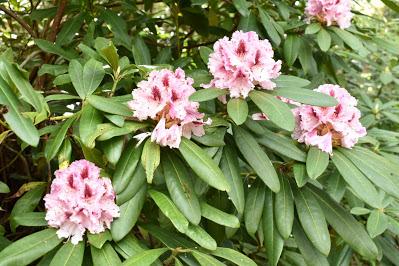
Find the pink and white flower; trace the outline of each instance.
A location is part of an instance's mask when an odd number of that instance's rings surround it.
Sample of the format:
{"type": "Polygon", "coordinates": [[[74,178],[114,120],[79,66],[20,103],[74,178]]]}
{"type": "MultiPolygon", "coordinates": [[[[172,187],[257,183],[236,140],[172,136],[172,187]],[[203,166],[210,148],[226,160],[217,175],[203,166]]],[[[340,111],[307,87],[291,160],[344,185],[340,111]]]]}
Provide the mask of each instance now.
{"type": "Polygon", "coordinates": [[[351,12],[351,0],[308,0],[305,10],[305,13],[309,19],[314,18],[322,23],[324,23],[329,26],[336,24],[342,29],[350,27],[353,15],[351,12]]]}
{"type": "Polygon", "coordinates": [[[109,229],[114,218],[119,216],[119,208],[115,203],[115,194],[110,179],[100,177],[100,169],[92,163],[86,160],[74,161],[69,167],[55,171],[56,178],[52,181],[51,190],[44,198],[46,210],[46,219],[50,227],[59,228],[57,234],[59,238],[71,238],[72,244],[76,244],[83,239],[83,235],[87,229],[93,235],[109,229]]]}
{"type": "Polygon", "coordinates": [[[217,41],[214,45],[214,51],[209,58],[208,67],[213,77],[213,79],[210,84],[202,85],[205,88],[214,87],[222,89],[229,89],[230,97],[237,98],[241,97],[246,98],[251,90],[258,86],[264,89],[271,90],[277,85],[271,80],[277,78],[280,74],[281,64],[280,60],[276,61],[273,59],[274,53],[271,45],[268,40],[260,40],[256,32],[251,31],[249,32],[235,31],[230,39],[225,37],[217,41]]]}
{"type": "Polygon", "coordinates": [[[335,107],[319,107],[307,105],[302,105],[292,110],[296,120],[296,126],[294,131],[292,137],[302,143],[313,146],[316,146],[323,151],[331,154],[333,146],[341,146],[347,148],[352,148],[357,142],[359,138],[366,135],[366,130],[359,121],[361,114],[357,106],[357,100],[348,93],[347,90],[337,85],[325,84],[318,87],[315,91],[327,94],[337,99],[338,103],[335,107]]]}
{"type": "Polygon", "coordinates": [[[144,134],[139,136],[142,138],[151,135],[151,141],[155,142],[162,146],[168,146],[172,148],[178,148],[180,144],[182,136],[190,138],[192,133],[197,136],[201,136],[205,133],[203,128],[204,124],[210,124],[211,120],[203,122],[204,114],[199,112],[198,113],[199,103],[190,101],[189,96],[196,91],[192,86],[193,82],[192,78],[186,77],[182,69],[178,68],[175,72],[166,69],[158,71],[152,71],[149,75],[148,79],[138,83],[138,88],[132,92],[133,100],[128,103],[129,107],[134,111],[133,116],[139,120],[145,120],[150,119],[157,123],[151,134],[144,134]]]}

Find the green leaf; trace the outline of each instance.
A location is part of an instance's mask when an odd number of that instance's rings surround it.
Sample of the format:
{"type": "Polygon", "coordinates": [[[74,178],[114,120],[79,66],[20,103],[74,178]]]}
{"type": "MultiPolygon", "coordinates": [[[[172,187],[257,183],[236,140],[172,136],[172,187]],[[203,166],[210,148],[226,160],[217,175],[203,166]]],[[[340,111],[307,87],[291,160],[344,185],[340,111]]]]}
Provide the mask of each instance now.
{"type": "Polygon", "coordinates": [[[258,143],[264,146],[273,150],[278,153],[300,162],[305,162],[306,158],[306,153],[301,150],[295,145],[294,141],[290,138],[285,137],[277,133],[275,133],[263,127],[263,132],[261,137],[257,139],[258,143]]]}
{"type": "Polygon", "coordinates": [[[122,45],[127,49],[131,49],[131,38],[128,33],[127,23],[126,22],[123,18],[124,17],[120,16],[115,12],[110,9],[102,9],[100,15],[100,20],[104,20],[108,27],[115,37],[114,40],[122,45]]]}
{"type": "Polygon", "coordinates": [[[195,224],[199,224],[201,217],[201,208],[197,197],[193,189],[194,187],[193,183],[191,180],[190,175],[185,166],[179,158],[172,153],[168,152],[163,156],[162,161],[163,170],[164,176],[169,193],[173,201],[179,209],[191,223],[195,224]]]}
{"type": "Polygon", "coordinates": [[[315,179],[321,175],[326,169],[329,163],[329,154],[325,152],[322,151],[316,147],[311,146],[309,150],[307,155],[306,164],[306,169],[308,174],[310,178],[315,179]]]}
{"type": "Polygon", "coordinates": [[[107,159],[112,165],[116,165],[120,158],[122,154],[124,143],[124,137],[114,137],[116,138],[112,139],[102,142],[102,149],[104,152],[104,154],[107,159]]]}
{"type": "Polygon", "coordinates": [[[124,238],[120,241],[116,242],[116,244],[114,247],[119,254],[124,258],[127,259],[134,256],[134,255],[139,253],[145,250],[149,249],[144,245],[131,233],[132,234],[129,234],[124,238]]]}
{"type": "Polygon", "coordinates": [[[41,231],[31,234],[16,241],[11,244],[5,248],[0,252],[0,265],[27,265],[33,262],[37,259],[41,257],[59,245],[63,241],[56,234],[56,229],[46,229],[41,231]]]}
{"type": "Polygon", "coordinates": [[[233,4],[239,13],[244,17],[249,15],[250,13],[249,9],[250,3],[249,3],[245,0],[233,0],[233,4]]]}
{"type": "Polygon", "coordinates": [[[357,51],[360,54],[365,53],[363,54],[367,54],[368,52],[363,45],[359,38],[358,38],[354,35],[348,31],[335,27],[331,27],[332,30],[353,50],[357,51]]]}
{"type": "Polygon", "coordinates": [[[22,140],[28,144],[32,146],[37,146],[39,141],[39,135],[37,130],[30,119],[22,115],[20,110],[21,104],[18,99],[4,79],[0,77],[0,104],[4,104],[8,111],[2,115],[6,121],[15,134],[22,140]]]}
{"type": "Polygon", "coordinates": [[[267,155],[262,149],[251,134],[245,130],[239,127],[234,127],[234,138],[238,148],[243,155],[247,162],[254,170],[267,186],[271,188],[274,192],[278,192],[280,188],[278,177],[274,168],[270,160],[267,155]]]}
{"type": "Polygon", "coordinates": [[[209,253],[212,254],[212,255],[226,259],[234,263],[239,266],[255,266],[257,265],[253,260],[239,252],[231,248],[217,247],[217,249],[209,253]]]}
{"type": "Polygon", "coordinates": [[[248,95],[251,99],[258,107],[261,111],[267,115],[270,120],[278,126],[286,130],[291,131],[295,128],[295,123],[293,115],[289,107],[284,103],[273,96],[267,93],[259,91],[253,91],[248,95]]]}
{"type": "Polygon", "coordinates": [[[150,266],[154,262],[164,253],[169,250],[166,248],[157,248],[159,249],[154,249],[142,251],[136,254],[132,257],[124,261],[122,265],[127,266],[150,266]]]}
{"type": "Polygon", "coordinates": [[[42,39],[35,39],[35,44],[42,50],[48,53],[55,54],[60,56],[70,61],[78,57],[77,53],[73,51],[69,50],[65,50],[58,45],[49,41],[42,39]]]}
{"type": "Polygon", "coordinates": [[[117,50],[113,43],[109,40],[101,37],[97,37],[95,41],[95,48],[108,63],[112,68],[114,72],[116,72],[118,68],[119,64],[119,57],[117,53],[117,50]]]}
{"type": "Polygon", "coordinates": [[[370,210],[365,208],[359,207],[355,207],[351,209],[350,212],[351,214],[358,215],[362,215],[369,214],[370,212],[370,210]]]}
{"type": "Polygon", "coordinates": [[[100,112],[89,104],[87,104],[83,106],[82,111],[80,118],[79,125],[79,135],[82,142],[82,143],[88,147],[92,148],[90,144],[89,142],[88,144],[89,137],[96,129],[98,124],[99,125],[102,121],[102,116],[100,112]]]}
{"type": "Polygon", "coordinates": [[[305,30],[305,34],[314,34],[318,32],[322,29],[321,25],[318,23],[312,23],[307,26],[305,30]]]}
{"type": "Polygon", "coordinates": [[[22,226],[32,226],[30,227],[37,226],[47,226],[47,222],[45,219],[45,212],[23,212],[25,213],[16,214],[13,218],[14,222],[19,225],[22,226]]]}
{"type": "Polygon", "coordinates": [[[302,89],[294,87],[288,87],[284,88],[275,89],[272,93],[274,95],[281,96],[298,102],[310,105],[317,106],[323,106],[321,107],[330,106],[336,106],[338,103],[335,98],[325,94],[311,90],[306,89],[302,89]]]}
{"type": "Polygon", "coordinates": [[[82,25],[84,20],[84,13],[80,13],[72,18],[67,19],[63,24],[61,29],[59,33],[57,35],[56,41],[55,43],[60,46],[65,46],[71,43],[77,32],[78,32],[82,25]]]}
{"type": "Polygon", "coordinates": [[[394,11],[398,13],[399,13],[399,5],[394,2],[395,1],[387,0],[381,0],[384,4],[394,11]]]}
{"type": "Polygon", "coordinates": [[[99,96],[94,95],[90,95],[87,99],[90,104],[97,109],[103,111],[107,113],[130,117],[133,115],[133,111],[132,111],[128,108],[126,104],[119,102],[118,102],[111,98],[107,98],[99,96]]]}
{"type": "Polygon", "coordinates": [[[259,32],[260,32],[260,30],[257,23],[257,18],[253,11],[250,11],[248,16],[241,16],[238,27],[238,31],[239,30],[246,32],[252,31],[259,32]]]}
{"type": "MultiPolygon", "coordinates": [[[[108,123],[105,124],[101,124],[106,128],[101,132],[98,133],[101,135],[95,134],[98,136],[97,140],[100,141],[105,141],[113,138],[119,136],[124,136],[130,133],[136,132],[138,130],[147,127],[147,124],[141,122],[131,121],[126,121],[122,127],[116,126],[114,126],[108,123]]],[[[100,129],[97,127],[96,131],[100,129]]]]}
{"type": "Polygon", "coordinates": [[[85,96],[91,95],[99,86],[105,74],[102,63],[99,62],[93,59],[91,59],[84,65],[82,74],[84,93],[85,96]]]}
{"type": "Polygon", "coordinates": [[[328,256],[331,246],[330,237],[325,217],[322,209],[318,202],[310,192],[304,188],[300,189],[294,189],[293,187],[295,203],[299,219],[302,226],[307,236],[316,248],[323,254],[328,256]]]}
{"type": "Polygon", "coordinates": [[[399,258],[397,255],[398,250],[397,249],[396,243],[386,238],[382,237],[377,237],[376,240],[379,246],[380,246],[385,258],[386,258],[391,261],[394,265],[399,265],[399,258]]]}
{"type": "Polygon", "coordinates": [[[212,52],[214,51],[210,48],[205,46],[201,46],[199,49],[200,56],[204,63],[207,64],[208,64],[210,54],[214,53],[212,52]]]}
{"type": "Polygon", "coordinates": [[[113,239],[109,230],[105,230],[105,231],[100,233],[94,234],[88,233],[87,235],[89,244],[99,249],[101,249],[104,244],[108,241],[110,241],[113,239]]]}
{"type": "Polygon", "coordinates": [[[274,209],[274,213],[276,226],[282,238],[288,239],[291,233],[294,219],[294,202],[292,192],[289,184],[286,178],[282,177],[280,180],[281,188],[279,192],[275,194],[274,209]]]}
{"type": "Polygon", "coordinates": [[[233,98],[228,101],[227,106],[227,111],[229,115],[236,124],[239,125],[243,124],[247,118],[248,114],[248,106],[247,102],[243,99],[239,98],[233,98]]]}
{"type": "Polygon", "coordinates": [[[258,229],[262,214],[265,201],[265,187],[262,182],[258,181],[252,184],[247,193],[247,196],[245,204],[244,215],[244,219],[246,228],[248,233],[253,237],[258,229]]]}
{"type": "Polygon", "coordinates": [[[267,33],[271,39],[276,45],[277,46],[279,46],[281,42],[281,39],[279,34],[274,25],[275,22],[268,14],[263,8],[258,7],[259,15],[261,22],[267,33]]]}
{"type": "Polygon", "coordinates": [[[327,194],[323,191],[313,186],[309,186],[308,189],[313,195],[317,200],[321,207],[328,222],[334,229],[343,239],[346,242],[357,252],[362,256],[371,259],[376,259],[378,254],[378,249],[369,236],[362,225],[348,212],[341,206],[336,202],[327,194]]]}
{"type": "Polygon", "coordinates": [[[85,243],[82,241],[75,245],[68,241],[69,242],[63,244],[62,246],[57,252],[51,261],[50,266],[61,266],[59,265],[68,266],[73,266],[82,265],[84,252],[85,248],[85,243]]]}
{"type": "Polygon", "coordinates": [[[120,216],[114,220],[111,226],[111,233],[113,241],[119,241],[127,235],[132,229],[136,223],[138,218],[140,214],[146,198],[146,193],[147,189],[145,184],[131,199],[120,206],[120,216]]]}
{"type": "Polygon", "coordinates": [[[306,74],[316,75],[318,72],[317,66],[318,66],[313,56],[312,50],[312,46],[307,42],[303,41],[300,39],[297,41],[300,42],[298,55],[300,64],[301,64],[304,72],[306,74]]]}
{"type": "Polygon", "coordinates": [[[398,198],[399,198],[399,181],[398,172],[388,168],[391,163],[383,157],[378,155],[373,152],[363,148],[357,147],[352,148],[354,149],[340,149],[340,152],[352,161],[361,172],[371,181],[376,185],[388,193],[398,198]]]}
{"type": "Polygon", "coordinates": [[[179,232],[184,233],[186,232],[189,225],[188,221],[185,217],[178,209],[175,205],[170,199],[169,197],[162,193],[154,190],[149,190],[149,193],[151,197],[155,202],[164,215],[169,218],[175,227],[179,232]]]}
{"type": "Polygon", "coordinates": [[[284,52],[284,57],[286,62],[288,66],[292,66],[293,64],[296,60],[298,56],[298,53],[300,45],[300,40],[296,35],[288,34],[284,42],[283,50],[284,52]]]}
{"type": "Polygon", "coordinates": [[[228,91],[223,89],[215,88],[207,88],[209,89],[204,89],[198,90],[192,94],[190,95],[189,99],[190,101],[201,102],[208,101],[223,95],[226,95],[228,91]]]}
{"type": "Polygon", "coordinates": [[[147,183],[152,183],[153,178],[155,170],[156,170],[160,163],[160,146],[149,138],[145,143],[143,149],[141,156],[141,163],[145,170],[147,178],[147,183]]]}
{"type": "Polygon", "coordinates": [[[46,144],[44,151],[45,156],[48,161],[51,161],[57,154],[65,138],[65,136],[69,128],[70,128],[76,117],[71,117],[65,121],[58,129],[51,134],[46,144]]]}
{"type": "Polygon", "coordinates": [[[331,37],[329,33],[325,29],[321,28],[317,35],[317,42],[321,50],[325,52],[328,51],[331,45],[331,37]]]}
{"type": "Polygon", "coordinates": [[[210,158],[208,154],[193,142],[183,137],[180,144],[179,150],[185,160],[193,170],[200,178],[211,186],[219,190],[225,191],[229,191],[229,185],[226,178],[218,167],[216,163],[210,158]]]}
{"type": "Polygon", "coordinates": [[[193,249],[192,253],[195,258],[199,263],[202,266],[225,266],[225,264],[214,258],[213,257],[203,253],[199,251],[194,251],[193,249]]]}
{"type": "Polygon", "coordinates": [[[120,265],[122,264],[120,259],[118,255],[113,248],[110,243],[105,243],[101,249],[99,249],[95,248],[97,247],[91,246],[91,253],[93,264],[93,265],[106,266],[111,266],[120,265]]]}
{"type": "Polygon", "coordinates": [[[295,163],[293,166],[293,171],[295,180],[298,187],[303,187],[307,182],[309,178],[308,177],[306,174],[306,168],[304,164],[299,163],[295,163]]]}
{"type": "Polygon", "coordinates": [[[139,226],[141,227],[145,230],[147,231],[161,242],[167,247],[171,249],[175,249],[179,247],[192,249],[194,248],[198,248],[199,246],[195,243],[167,228],[163,228],[159,226],[148,224],[147,224],[139,226]]]}
{"type": "Polygon", "coordinates": [[[134,61],[136,65],[151,65],[151,57],[150,52],[147,46],[144,41],[140,36],[136,36],[133,40],[132,52],[133,52],[134,61]]]}
{"type": "Polygon", "coordinates": [[[216,250],[217,246],[217,243],[202,227],[195,225],[190,224],[185,232],[186,235],[197,243],[202,247],[209,250],[216,250]]]}
{"type": "Polygon", "coordinates": [[[285,75],[280,75],[280,76],[273,80],[276,84],[278,88],[286,88],[290,89],[295,88],[301,87],[299,88],[305,87],[311,84],[311,82],[305,79],[300,78],[295,76],[285,75]]]}
{"type": "Polygon", "coordinates": [[[298,248],[303,256],[306,263],[310,266],[328,266],[330,265],[326,257],[316,249],[315,248],[309,239],[308,239],[303,230],[297,221],[294,221],[293,228],[293,234],[298,248]]]}
{"type": "Polygon", "coordinates": [[[367,230],[370,236],[373,238],[381,234],[387,229],[388,225],[388,220],[386,215],[380,210],[373,210],[370,214],[367,220],[367,230]]]}
{"type": "Polygon", "coordinates": [[[360,199],[361,199],[371,206],[378,208],[379,206],[379,199],[378,194],[375,188],[371,182],[361,173],[351,161],[340,152],[336,150],[332,156],[332,160],[334,164],[337,168],[341,175],[360,199]]]}
{"type": "Polygon", "coordinates": [[[1,181],[0,182],[0,193],[5,193],[3,194],[8,193],[10,192],[10,190],[7,184],[1,181]]]}
{"type": "Polygon", "coordinates": [[[218,224],[229,227],[234,228],[239,228],[240,224],[239,219],[235,216],[224,212],[204,202],[201,202],[201,208],[202,216],[218,224]]]}
{"type": "Polygon", "coordinates": [[[227,179],[229,184],[230,190],[228,194],[235,207],[241,216],[244,212],[244,207],[245,203],[243,182],[240,173],[238,158],[237,153],[233,145],[226,145],[223,149],[223,154],[221,160],[220,166],[222,171],[227,179]]]}
{"type": "Polygon", "coordinates": [[[133,175],[129,178],[129,182],[126,187],[124,187],[122,191],[118,194],[117,193],[117,197],[116,201],[119,206],[121,205],[132,198],[140,189],[140,188],[146,184],[146,175],[144,169],[141,165],[137,165],[133,175]]]}
{"type": "Polygon", "coordinates": [[[133,176],[134,172],[139,161],[141,156],[142,150],[142,146],[136,147],[135,141],[130,141],[126,146],[121,157],[116,166],[114,174],[112,180],[113,186],[116,193],[117,194],[121,193],[126,187],[133,176]]]}
{"type": "Polygon", "coordinates": [[[282,252],[284,244],[284,240],[280,235],[275,224],[275,219],[273,209],[273,192],[267,189],[266,191],[264,208],[263,209],[262,226],[264,237],[264,245],[266,249],[266,253],[268,258],[269,265],[276,266],[278,262],[282,252]]]}

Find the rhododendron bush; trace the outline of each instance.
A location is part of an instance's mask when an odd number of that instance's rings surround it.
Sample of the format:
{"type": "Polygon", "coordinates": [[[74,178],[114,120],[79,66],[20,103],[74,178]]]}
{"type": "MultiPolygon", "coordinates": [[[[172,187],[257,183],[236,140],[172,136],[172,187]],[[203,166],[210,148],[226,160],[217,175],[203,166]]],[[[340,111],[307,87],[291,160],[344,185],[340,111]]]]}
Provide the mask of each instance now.
{"type": "Polygon", "coordinates": [[[398,2],[385,0],[379,5],[347,0],[259,1],[234,0],[140,1],[33,1],[0,1],[0,17],[4,30],[0,36],[0,151],[0,265],[349,265],[399,265],[399,135],[398,130],[399,42],[398,32],[387,26],[399,10],[398,2]]]}

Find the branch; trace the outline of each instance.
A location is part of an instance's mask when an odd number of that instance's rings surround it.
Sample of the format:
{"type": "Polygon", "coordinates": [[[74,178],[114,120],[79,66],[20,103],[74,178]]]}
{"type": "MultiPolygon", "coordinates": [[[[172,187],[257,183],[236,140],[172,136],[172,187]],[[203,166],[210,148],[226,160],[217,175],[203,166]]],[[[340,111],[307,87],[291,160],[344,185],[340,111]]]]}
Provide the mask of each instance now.
{"type": "Polygon", "coordinates": [[[60,25],[63,15],[64,11],[68,1],[66,0],[60,0],[57,11],[56,15],[54,18],[51,28],[51,33],[49,39],[49,41],[54,42],[56,39],[57,34],[59,30],[60,25]]]}
{"type": "Polygon", "coordinates": [[[7,14],[8,15],[16,20],[31,36],[35,38],[37,37],[36,34],[33,30],[19,15],[12,11],[8,9],[3,6],[0,5],[0,10],[7,14]]]}

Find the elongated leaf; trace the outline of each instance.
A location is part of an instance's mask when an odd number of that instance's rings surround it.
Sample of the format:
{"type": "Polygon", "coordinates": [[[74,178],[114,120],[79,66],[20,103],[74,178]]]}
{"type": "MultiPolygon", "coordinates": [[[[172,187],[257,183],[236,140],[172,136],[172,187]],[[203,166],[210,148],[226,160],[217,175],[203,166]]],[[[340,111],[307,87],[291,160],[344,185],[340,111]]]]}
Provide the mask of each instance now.
{"type": "Polygon", "coordinates": [[[107,230],[105,231],[97,234],[93,234],[89,233],[87,234],[88,240],[89,244],[99,249],[101,249],[104,244],[108,241],[110,241],[113,239],[109,230],[107,230]]]}
{"type": "Polygon", "coordinates": [[[291,66],[295,62],[297,57],[298,57],[299,45],[300,47],[300,42],[299,38],[295,35],[289,34],[286,38],[285,42],[284,43],[284,57],[286,61],[287,65],[291,66]]]}
{"type": "Polygon", "coordinates": [[[292,113],[289,107],[284,103],[273,96],[264,92],[258,91],[252,91],[249,95],[252,101],[258,106],[260,110],[268,116],[268,118],[278,126],[286,130],[291,131],[294,129],[295,125],[294,118],[292,113]]]}
{"type": "Polygon", "coordinates": [[[91,59],[84,65],[82,74],[84,93],[85,96],[91,95],[98,87],[100,84],[105,74],[102,63],[99,62],[93,59],[91,59]]]}
{"type": "Polygon", "coordinates": [[[132,116],[133,112],[124,104],[116,101],[113,99],[94,95],[90,95],[87,99],[90,104],[97,109],[103,111],[107,113],[119,115],[124,116],[132,116]]]}
{"type": "Polygon", "coordinates": [[[341,29],[336,27],[332,27],[332,30],[352,49],[360,53],[366,53],[366,55],[368,51],[365,49],[361,41],[354,35],[348,31],[344,30],[341,29]]]}
{"type": "Polygon", "coordinates": [[[26,212],[24,213],[18,214],[14,216],[13,215],[13,220],[14,220],[16,224],[23,226],[47,226],[48,223],[47,222],[45,219],[45,212],[26,212]]]}
{"type": "Polygon", "coordinates": [[[66,50],[62,48],[58,45],[49,41],[42,39],[35,39],[35,44],[42,50],[48,53],[56,54],[68,60],[72,60],[78,57],[77,53],[73,52],[71,51],[73,50],[66,50]]]}
{"type": "Polygon", "coordinates": [[[102,121],[102,117],[100,112],[89,104],[85,104],[83,108],[79,123],[79,135],[82,142],[82,143],[88,147],[90,147],[90,146],[88,142],[89,136],[96,130],[98,123],[99,125],[102,121]]]}
{"type": "Polygon", "coordinates": [[[117,137],[114,139],[103,142],[102,143],[102,149],[104,152],[104,154],[107,159],[112,165],[116,165],[120,158],[121,157],[124,145],[124,138],[122,137],[117,137]]]}
{"type": "Polygon", "coordinates": [[[117,197],[116,201],[119,206],[121,205],[132,198],[146,183],[146,177],[145,172],[142,166],[138,165],[135,170],[127,186],[118,194],[117,193],[117,197]]]}
{"type": "Polygon", "coordinates": [[[332,160],[334,164],[337,168],[341,175],[350,186],[360,199],[361,199],[367,203],[371,206],[378,208],[379,206],[378,194],[375,188],[369,180],[358,170],[354,164],[339,151],[335,151],[332,160]]]}
{"type": "Polygon", "coordinates": [[[280,235],[275,224],[274,214],[273,207],[273,195],[272,191],[268,190],[267,189],[265,197],[265,202],[263,210],[263,215],[262,220],[264,239],[264,244],[266,248],[266,252],[268,259],[268,264],[272,266],[276,266],[278,262],[282,252],[284,244],[284,240],[280,235]]]}
{"type": "Polygon", "coordinates": [[[234,6],[237,10],[242,16],[248,16],[249,14],[249,8],[248,8],[250,4],[245,0],[233,0],[233,4],[234,6]]]}
{"type": "Polygon", "coordinates": [[[228,145],[224,147],[220,165],[223,172],[226,177],[229,184],[230,190],[228,194],[235,207],[241,216],[244,212],[244,207],[245,203],[243,182],[239,170],[239,165],[237,153],[235,149],[232,145],[228,145]]]}
{"type": "Polygon", "coordinates": [[[184,165],[179,158],[171,153],[167,153],[162,159],[162,164],[163,168],[164,176],[169,193],[173,201],[179,209],[191,223],[195,224],[199,224],[201,217],[201,208],[197,197],[193,189],[194,186],[191,180],[188,172],[184,165]]]}
{"type": "Polygon", "coordinates": [[[112,246],[108,243],[105,243],[101,249],[98,249],[93,246],[91,246],[91,253],[92,257],[93,265],[108,266],[110,266],[121,265],[121,261],[119,257],[112,246]]]}
{"type": "Polygon", "coordinates": [[[248,233],[253,236],[256,232],[258,230],[259,224],[261,220],[263,209],[265,198],[265,187],[262,183],[258,181],[251,186],[247,194],[244,212],[244,219],[246,228],[248,233]]]}
{"type": "Polygon", "coordinates": [[[62,144],[66,134],[68,130],[71,126],[74,121],[75,121],[75,117],[72,117],[68,119],[59,127],[59,129],[55,131],[51,134],[49,139],[46,144],[44,152],[45,156],[48,161],[52,160],[57,154],[62,144]]]}
{"type": "Polygon", "coordinates": [[[217,249],[209,253],[212,254],[212,255],[226,259],[240,266],[255,266],[257,265],[253,260],[239,252],[231,248],[217,247],[217,249]]]}
{"type": "Polygon", "coordinates": [[[152,264],[155,261],[164,253],[169,249],[166,248],[160,248],[156,249],[146,250],[138,253],[134,256],[125,261],[122,265],[129,266],[148,266],[152,264]]]}
{"type": "Polygon", "coordinates": [[[214,52],[213,51],[211,48],[205,46],[201,46],[199,49],[200,56],[204,63],[207,64],[208,64],[210,54],[214,52]]]}
{"type": "Polygon", "coordinates": [[[275,170],[270,160],[267,155],[258,144],[255,139],[252,135],[242,128],[238,127],[234,127],[234,138],[237,145],[240,151],[248,163],[254,170],[267,186],[271,188],[274,192],[278,192],[280,188],[279,181],[275,170]]]}
{"type": "MultiPolygon", "coordinates": [[[[139,122],[133,121],[128,121],[124,123],[122,127],[116,126],[112,126],[114,125],[107,123],[102,125],[106,126],[105,127],[105,130],[101,132],[97,139],[99,141],[105,141],[113,138],[118,136],[122,136],[135,132],[140,129],[147,127],[147,124],[139,122]]],[[[96,130],[99,130],[98,126],[96,130]]]]}
{"type": "Polygon", "coordinates": [[[217,246],[216,242],[202,227],[195,225],[190,224],[187,229],[185,233],[186,235],[197,243],[202,247],[209,250],[216,250],[217,246]]]}
{"type": "Polygon", "coordinates": [[[164,215],[169,218],[175,227],[179,232],[184,233],[186,232],[189,225],[188,221],[183,214],[182,214],[171,200],[171,199],[164,194],[160,192],[154,190],[150,190],[149,193],[151,197],[155,202],[158,206],[164,215]]]}
{"type": "Polygon", "coordinates": [[[193,256],[195,257],[201,266],[223,266],[226,264],[224,264],[215,258],[199,251],[192,251],[193,256]]]}
{"type": "Polygon", "coordinates": [[[281,188],[279,192],[275,194],[274,209],[274,213],[276,226],[282,238],[286,239],[290,236],[294,219],[294,202],[292,192],[289,183],[283,176],[280,180],[281,188]]]}
{"type": "Polygon", "coordinates": [[[382,237],[379,237],[375,239],[379,245],[380,246],[385,257],[389,260],[395,265],[399,265],[399,258],[397,255],[398,252],[396,244],[394,242],[382,237]]]}
{"type": "Polygon", "coordinates": [[[281,43],[281,39],[274,25],[275,21],[271,18],[265,10],[259,7],[258,8],[259,13],[259,17],[260,19],[262,24],[270,38],[277,46],[281,43]]]}
{"type": "Polygon", "coordinates": [[[136,65],[151,65],[151,57],[150,52],[147,46],[144,41],[140,36],[136,36],[133,41],[132,51],[133,53],[134,60],[136,65]]]}
{"type": "Polygon", "coordinates": [[[197,175],[204,181],[217,189],[224,191],[229,191],[229,185],[226,178],[216,164],[201,148],[191,141],[185,138],[182,138],[179,150],[186,161],[197,175]]]}
{"type": "Polygon", "coordinates": [[[305,87],[311,84],[311,82],[305,79],[294,76],[286,75],[281,75],[275,79],[274,80],[274,81],[279,89],[284,88],[290,89],[291,88],[296,88],[301,87],[299,88],[305,87]]]}
{"type": "Polygon", "coordinates": [[[316,249],[315,248],[309,239],[308,239],[303,230],[297,221],[294,221],[293,228],[293,234],[298,247],[298,248],[303,256],[306,263],[310,266],[328,266],[330,265],[326,257],[316,249]]]}
{"type": "Polygon", "coordinates": [[[233,228],[239,228],[240,224],[240,223],[237,217],[233,215],[224,212],[216,208],[215,208],[204,202],[201,202],[201,208],[202,216],[218,224],[233,228]]]}
{"type": "Polygon", "coordinates": [[[331,246],[330,237],[325,217],[323,211],[318,202],[313,196],[310,192],[303,188],[301,189],[294,189],[294,195],[295,203],[299,219],[302,226],[306,234],[309,239],[318,250],[324,255],[328,255],[331,246]]]}
{"type": "Polygon", "coordinates": [[[361,255],[367,258],[372,259],[376,259],[378,254],[378,250],[376,246],[371,239],[367,233],[364,228],[353,216],[337,203],[323,191],[313,186],[308,186],[306,189],[312,193],[317,200],[321,207],[328,222],[343,239],[346,242],[356,251],[361,255]]]}
{"type": "Polygon", "coordinates": [[[147,182],[151,184],[153,179],[154,173],[160,163],[160,146],[156,143],[151,141],[151,139],[147,139],[147,141],[145,142],[141,156],[141,163],[143,166],[145,170],[147,178],[147,182]]]}
{"type": "Polygon", "coordinates": [[[115,192],[118,194],[124,190],[128,184],[132,177],[138,163],[140,159],[141,155],[142,146],[136,147],[135,141],[130,141],[126,146],[124,150],[121,158],[117,164],[115,170],[112,181],[115,192]]]}
{"type": "Polygon", "coordinates": [[[0,182],[0,193],[9,193],[10,191],[10,190],[7,184],[1,181],[0,182]]]}
{"type": "Polygon", "coordinates": [[[195,243],[168,229],[165,229],[161,227],[149,224],[145,224],[147,225],[141,225],[142,228],[147,231],[156,238],[169,248],[174,249],[178,248],[178,247],[194,249],[195,248],[199,248],[199,246],[195,243]]]}
{"type": "Polygon", "coordinates": [[[62,26],[62,27],[60,31],[57,35],[56,44],[62,46],[67,45],[72,42],[72,41],[75,36],[75,35],[79,30],[82,25],[84,18],[84,13],[80,13],[74,17],[67,20],[66,21],[62,26]]]}
{"type": "Polygon", "coordinates": [[[305,34],[314,34],[321,30],[321,25],[318,23],[312,23],[307,26],[305,30],[305,34]]]}
{"type": "Polygon", "coordinates": [[[372,238],[374,238],[379,235],[381,234],[387,229],[388,225],[388,221],[387,217],[382,211],[378,210],[373,210],[369,216],[367,221],[367,225],[366,227],[369,234],[372,238]]]}
{"type": "Polygon", "coordinates": [[[389,0],[381,0],[384,4],[394,11],[398,13],[399,13],[399,4],[397,4],[393,1],[389,0]]]}
{"type": "Polygon", "coordinates": [[[225,95],[227,94],[227,90],[225,90],[217,88],[207,88],[209,89],[204,89],[198,90],[192,94],[190,95],[189,99],[192,101],[198,102],[202,102],[206,101],[211,100],[220,96],[225,95]]]}
{"type": "Polygon", "coordinates": [[[311,90],[298,88],[294,87],[288,88],[290,87],[285,87],[287,88],[280,88],[276,90],[272,91],[274,95],[281,96],[298,102],[315,106],[336,106],[338,103],[336,99],[335,98],[325,94],[311,90]]]}
{"type": "Polygon", "coordinates": [[[146,193],[147,189],[145,185],[135,194],[135,196],[120,206],[120,216],[113,221],[111,228],[111,233],[113,241],[118,241],[125,237],[131,230],[134,226],[137,221],[146,198],[146,193]]]}
{"type": "Polygon", "coordinates": [[[28,144],[32,146],[37,146],[39,139],[39,134],[37,130],[34,126],[32,122],[29,118],[22,116],[20,108],[21,104],[18,99],[4,79],[0,77],[0,104],[4,104],[8,111],[2,115],[6,121],[15,134],[22,140],[28,144]]]}
{"type": "Polygon", "coordinates": [[[240,125],[244,123],[247,118],[248,114],[248,106],[247,102],[243,99],[239,98],[231,98],[227,104],[227,110],[229,115],[237,125],[240,125]]]}
{"type": "Polygon", "coordinates": [[[304,162],[306,161],[306,153],[301,150],[295,145],[293,140],[271,131],[264,128],[263,132],[261,137],[257,139],[258,143],[277,152],[278,153],[293,159],[297,161],[304,162]]]}
{"type": "Polygon", "coordinates": [[[321,50],[325,52],[328,51],[331,45],[331,37],[327,30],[321,28],[317,35],[317,42],[321,50]]]}
{"type": "Polygon", "coordinates": [[[299,163],[295,163],[293,166],[293,171],[295,180],[298,187],[303,187],[307,182],[309,178],[306,174],[306,168],[304,164],[299,163]]]}
{"type": "Polygon", "coordinates": [[[322,151],[316,147],[311,146],[309,150],[307,156],[306,165],[306,169],[308,174],[310,178],[315,179],[321,175],[326,169],[328,165],[329,161],[329,154],[325,152],[322,151]]]}
{"type": "Polygon", "coordinates": [[[83,241],[81,241],[76,245],[72,244],[69,240],[68,242],[62,245],[62,246],[57,252],[51,261],[50,266],[61,266],[59,265],[68,266],[74,266],[81,265],[83,261],[83,257],[85,248],[85,245],[83,241]]]}
{"type": "Polygon", "coordinates": [[[5,248],[0,252],[0,265],[27,265],[31,263],[56,247],[56,246],[63,241],[56,234],[56,229],[47,229],[37,232],[20,239],[14,242],[5,248]]]}

